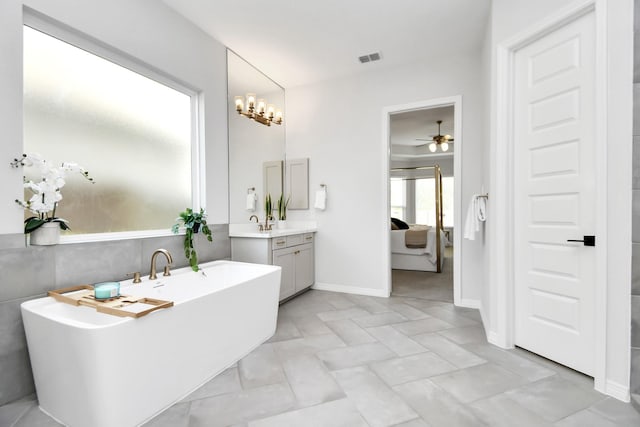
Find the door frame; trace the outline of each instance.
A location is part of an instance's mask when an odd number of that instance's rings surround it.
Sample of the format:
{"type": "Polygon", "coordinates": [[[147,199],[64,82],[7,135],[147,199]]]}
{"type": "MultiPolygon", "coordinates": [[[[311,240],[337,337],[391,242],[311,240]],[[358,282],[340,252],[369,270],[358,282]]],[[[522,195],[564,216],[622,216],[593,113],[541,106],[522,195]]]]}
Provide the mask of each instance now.
{"type": "MultiPolygon", "coordinates": [[[[514,225],[514,153],[513,146],[515,59],[516,52],[559,28],[591,12],[595,13],[595,38],[596,42],[595,63],[595,137],[597,141],[607,141],[607,93],[606,4],[604,0],[587,0],[568,6],[497,46],[496,83],[496,131],[493,148],[495,162],[491,170],[494,214],[494,247],[491,254],[491,279],[495,285],[496,320],[495,327],[488,335],[489,342],[504,348],[513,348],[515,339],[515,316],[514,225]]],[[[602,393],[606,390],[607,316],[607,265],[607,143],[596,144],[596,234],[598,241],[596,248],[596,273],[594,333],[595,356],[594,367],[594,388],[602,393]]]]}
{"type": "Polygon", "coordinates": [[[390,238],[389,232],[390,204],[390,157],[391,153],[390,134],[390,115],[400,113],[449,106],[454,106],[454,136],[456,140],[456,148],[454,154],[454,263],[453,277],[454,305],[478,308],[478,303],[474,300],[466,300],[462,299],[461,278],[462,248],[462,152],[464,147],[462,129],[462,95],[445,97],[392,106],[383,107],[382,121],[383,125],[382,139],[383,161],[382,188],[386,190],[385,195],[386,216],[382,226],[384,228],[382,248],[384,252],[383,259],[386,264],[387,278],[386,276],[385,293],[388,297],[392,293],[390,238]]]}

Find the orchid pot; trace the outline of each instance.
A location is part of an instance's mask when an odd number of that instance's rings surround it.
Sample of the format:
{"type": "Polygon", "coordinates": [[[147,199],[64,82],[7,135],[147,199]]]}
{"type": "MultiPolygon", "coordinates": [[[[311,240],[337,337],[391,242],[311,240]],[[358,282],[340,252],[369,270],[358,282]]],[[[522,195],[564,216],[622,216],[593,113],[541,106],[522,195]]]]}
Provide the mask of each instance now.
{"type": "Polygon", "coordinates": [[[39,227],[30,233],[30,241],[29,239],[31,245],[42,246],[55,245],[59,243],[60,239],[60,231],[61,229],[58,223],[54,222],[48,222],[43,224],[39,227]]]}
{"type": "Polygon", "coordinates": [[[24,234],[31,234],[30,243],[34,245],[51,245],[59,243],[60,230],[69,230],[68,221],[55,215],[58,205],[62,198],[61,190],[66,183],[65,179],[67,172],[78,173],[90,182],[95,183],[85,169],[75,163],[65,162],[58,166],[54,166],[39,155],[35,154],[23,154],[21,158],[16,158],[9,164],[15,168],[23,167],[27,168],[31,167],[37,170],[39,176],[35,180],[23,177],[23,187],[32,193],[28,200],[15,200],[15,202],[25,210],[30,212],[34,215],[24,220],[24,234]]]}

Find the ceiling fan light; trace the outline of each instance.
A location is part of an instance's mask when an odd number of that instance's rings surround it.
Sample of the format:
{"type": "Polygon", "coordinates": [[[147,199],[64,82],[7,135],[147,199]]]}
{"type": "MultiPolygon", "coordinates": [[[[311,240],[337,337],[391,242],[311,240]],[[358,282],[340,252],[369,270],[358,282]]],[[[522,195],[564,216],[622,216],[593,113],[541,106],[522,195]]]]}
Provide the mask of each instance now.
{"type": "Polygon", "coordinates": [[[436,147],[437,148],[435,143],[433,142],[429,144],[429,149],[431,153],[432,151],[432,153],[436,151],[436,147]]]}
{"type": "Polygon", "coordinates": [[[444,152],[448,151],[449,145],[447,142],[443,142],[441,145],[441,148],[443,152],[444,152]]]}

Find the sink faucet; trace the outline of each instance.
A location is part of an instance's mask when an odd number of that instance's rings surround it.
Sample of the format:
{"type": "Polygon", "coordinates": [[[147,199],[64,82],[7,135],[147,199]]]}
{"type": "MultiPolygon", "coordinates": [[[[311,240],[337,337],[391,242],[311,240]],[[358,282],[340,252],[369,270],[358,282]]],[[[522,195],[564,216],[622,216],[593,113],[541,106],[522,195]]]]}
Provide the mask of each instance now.
{"type": "Polygon", "coordinates": [[[156,259],[159,254],[163,254],[166,258],[168,263],[164,269],[164,276],[170,276],[170,264],[172,264],[172,257],[168,250],[164,249],[158,249],[154,251],[154,252],[151,258],[151,265],[150,269],[149,280],[153,280],[157,279],[156,270],[156,259]]]}
{"type": "Polygon", "coordinates": [[[269,219],[274,220],[274,217],[271,215],[265,215],[265,222],[263,226],[263,224],[259,224],[259,231],[268,231],[272,230],[272,226],[273,225],[269,224],[269,219]]]}

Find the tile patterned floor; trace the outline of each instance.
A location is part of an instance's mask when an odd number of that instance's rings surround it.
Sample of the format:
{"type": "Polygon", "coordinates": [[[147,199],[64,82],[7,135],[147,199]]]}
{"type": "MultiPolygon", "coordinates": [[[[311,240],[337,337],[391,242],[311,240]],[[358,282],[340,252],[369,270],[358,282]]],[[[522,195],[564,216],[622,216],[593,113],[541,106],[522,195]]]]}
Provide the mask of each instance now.
{"type": "MultiPolygon", "coordinates": [[[[202,387],[149,422],[148,427],[244,426],[248,427],[377,426],[552,426],[561,427],[594,426],[640,426],[640,415],[629,405],[595,392],[590,378],[520,349],[506,351],[488,344],[476,310],[453,307],[452,303],[397,296],[386,299],[315,291],[311,291],[281,306],[276,333],[270,340],[202,387]]],[[[34,397],[0,407],[0,426],[45,427],[59,425],[38,410],[34,397]]]]}

